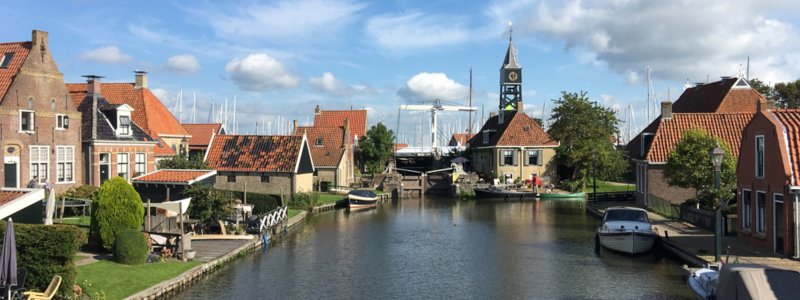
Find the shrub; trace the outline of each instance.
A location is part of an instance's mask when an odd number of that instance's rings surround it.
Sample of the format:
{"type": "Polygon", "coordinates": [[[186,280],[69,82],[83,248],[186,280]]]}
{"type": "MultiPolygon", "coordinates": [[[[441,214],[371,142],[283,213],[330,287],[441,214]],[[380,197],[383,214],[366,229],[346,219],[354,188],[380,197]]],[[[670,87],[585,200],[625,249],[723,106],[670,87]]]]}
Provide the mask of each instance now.
{"type": "Polygon", "coordinates": [[[297,193],[293,195],[289,203],[289,208],[305,210],[309,210],[310,211],[313,207],[317,205],[319,201],[319,192],[312,192],[310,193],[297,193]]]}
{"type": "Polygon", "coordinates": [[[97,200],[93,202],[91,216],[91,234],[92,238],[98,240],[106,250],[111,251],[114,244],[116,236],[123,231],[127,229],[137,229],[142,225],[144,213],[144,209],[139,195],[129,183],[124,179],[120,177],[115,177],[105,182],[101,187],[97,196],[97,200]]]}
{"type": "Polygon", "coordinates": [[[210,225],[214,223],[218,220],[228,218],[233,211],[231,204],[233,203],[234,198],[234,194],[228,191],[220,190],[204,186],[193,186],[183,191],[182,195],[193,198],[188,208],[188,213],[191,218],[198,219],[202,225],[210,225]]]}
{"type": "MultiPolygon", "coordinates": [[[[76,273],[74,258],[82,245],[86,243],[87,237],[84,231],[77,227],[70,225],[54,225],[48,226],[32,224],[24,224],[14,223],[15,235],[17,246],[17,256],[18,268],[24,268],[28,271],[25,284],[27,289],[44,291],[54,275],[61,275],[63,280],[59,290],[59,295],[66,297],[72,295],[72,288],[76,281],[76,273]]],[[[5,222],[1,222],[0,227],[0,232],[5,232],[5,222]]]]}
{"type": "MultiPolygon", "coordinates": [[[[254,205],[253,211],[253,215],[259,215],[267,213],[280,206],[280,196],[267,194],[248,192],[247,195],[247,203],[254,205]]],[[[240,199],[244,199],[244,193],[237,191],[227,191],[233,193],[235,198],[240,199]]]]}
{"type": "Polygon", "coordinates": [[[81,186],[72,187],[63,193],[56,196],[60,199],[62,197],[72,198],[93,200],[97,194],[98,188],[94,186],[88,185],[79,185],[81,186]]]}
{"type": "Polygon", "coordinates": [[[114,260],[115,262],[129,265],[142,264],[146,262],[149,252],[148,241],[143,233],[133,229],[130,229],[120,232],[116,237],[112,251],[114,260]]]}

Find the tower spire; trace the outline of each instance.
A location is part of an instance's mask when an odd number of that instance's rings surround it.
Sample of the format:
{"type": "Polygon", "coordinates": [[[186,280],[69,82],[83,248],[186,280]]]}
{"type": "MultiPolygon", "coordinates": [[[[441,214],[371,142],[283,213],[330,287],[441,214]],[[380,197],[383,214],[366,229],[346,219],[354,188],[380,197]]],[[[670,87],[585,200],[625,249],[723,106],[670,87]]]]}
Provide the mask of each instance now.
{"type": "Polygon", "coordinates": [[[501,112],[508,110],[521,110],[522,94],[521,96],[522,69],[517,60],[516,50],[513,45],[513,30],[512,23],[509,21],[509,42],[507,52],[500,70],[500,99],[499,108],[501,112]]]}

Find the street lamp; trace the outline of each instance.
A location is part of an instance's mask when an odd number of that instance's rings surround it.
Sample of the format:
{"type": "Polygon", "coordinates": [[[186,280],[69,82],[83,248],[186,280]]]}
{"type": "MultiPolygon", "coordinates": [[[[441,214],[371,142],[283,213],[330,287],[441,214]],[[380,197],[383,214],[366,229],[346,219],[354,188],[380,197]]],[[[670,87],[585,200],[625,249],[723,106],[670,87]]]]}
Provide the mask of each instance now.
{"type": "MultiPolygon", "coordinates": [[[[715,212],[715,262],[720,261],[721,253],[721,248],[722,225],[720,221],[721,219],[721,211],[722,207],[721,203],[716,203],[715,212]]],[[[715,173],[715,188],[719,189],[721,184],[720,183],[721,167],[724,154],[724,150],[720,148],[718,142],[716,146],[710,153],[710,158],[711,158],[715,173]]]]}

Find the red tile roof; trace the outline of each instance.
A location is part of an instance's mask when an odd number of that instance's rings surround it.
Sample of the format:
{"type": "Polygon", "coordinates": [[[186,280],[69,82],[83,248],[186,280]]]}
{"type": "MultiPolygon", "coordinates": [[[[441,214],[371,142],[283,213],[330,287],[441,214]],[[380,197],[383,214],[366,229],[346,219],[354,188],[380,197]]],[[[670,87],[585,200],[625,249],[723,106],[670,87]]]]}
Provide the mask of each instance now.
{"type": "Polygon", "coordinates": [[[406,143],[397,143],[394,145],[394,149],[395,151],[409,147],[410,146],[406,143]]]}
{"type": "Polygon", "coordinates": [[[367,130],[367,110],[321,110],[320,113],[315,115],[314,120],[314,127],[340,127],[344,125],[344,120],[348,118],[349,122],[350,131],[352,135],[357,135],[359,139],[365,135],[367,130]]]}
{"type": "MultiPolygon", "coordinates": [[[[100,93],[112,104],[128,104],[134,109],[132,116],[133,122],[153,137],[160,135],[179,135],[183,136],[189,134],[172,114],[154,94],[147,88],[135,88],[133,83],[101,83],[100,93]]],[[[87,83],[69,83],[67,88],[73,101],[77,108],[87,92],[87,83]]]]}
{"type": "Polygon", "coordinates": [[[454,133],[451,138],[451,140],[455,140],[458,145],[465,146],[467,143],[475,134],[470,135],[465,133],[454,133]]]}
{"type": "Polygon", "coordinates": [[[658,122],[653,139],[649,148],[646,153],[645,158],[651,162],[665,162],[679,140],[683,137],[683,133],[691,129],[699,129],[720,138],[726,142],[734,158],[738,159],[742,135],[743,131],[754,115],[754,113],[674,113],[671,119],[658,118],[655,122],[658,122]]]}
{"type": "Polygon", "coordinates": [[[158,141],[154,148],[154,155],[159,157],[170,156],[170,157],[176,155],[176,153],[166,142],[159,138],[154,138],[158,141]]]}
{"type": "Polygon", "coordinates": [[[672,106],[672,111],[678,113],[710,113],[715,112],[724,113],[757,112],[757,102],[766,103],[766,99],[755,90],[747,86],[735,87],[740,78],[730,78],[706,84],[702,84],[685,90],[680,97],[672,106]]]}
{"type": "Polygon", "coordinates": [[[300,151],[303,144],[303,137],[294,135],[288,136],[240,135],[219,135],[214,138],[207,154],[206,161],[211,168],[220,171],[270,172],[294,172],[300,157],[300,151]]]}
{"type": "Polygon", "coordinates": [[[18,191],[0,191],[0,205],[3,205],[20,197],[24,195],[25,193],[26,192],[18,191]]]}
{"type": "Polygon", "coordinates": [[[785,131],[785,135],[778,134],[779,139],[787,138],[786,145],[788,149],[789,163],[792,173],[792,184],[797,185],[800,181],[800,109],[780,109],[778,110],[771,110],[767,112],[768,116],[770,114],[782,124],[785,131]]]}
{"type": "Polygon", "coordinates": [[[344,133],[342,128],[338,127],[298,127],[298,135],[306,134],[314,163],[315,166],[330,167],[334,167],[338,166],[344,153],[343,140],[344,133]]]}
{"type": "Polygon", "coordinates": [[[207,178],[216,174],[216,170],[186,170],[164,169],[137,177],[132,180],[135,183],[159,183],[182,184],[188,184],[190,185],[197,181],[207,178]]]}
{"type": "Polygon", "coordinates": [[[506,112],[505,121],[502,125],[498,123],[498,116],[494,116],[489,118],[481,129],[476,135],[479,135],[469,141],[471,148],[502,146],[558,146],[558,142],[554,140],[531,118],[527,114],[514,111],[506,112]],[[488,143],[484,143],[482,138],[483,132],[488,132],[491,134],[488,143]]]}
{"type": "Polygon", "coordinates": [[[223,125],[219,123],[203,124],[194,123],[196,124],[181,124],[191,136],[189,140],[189,149],[198,149],[205,150],[210,143],[212,135],[216,134],[220,134],[222,126],[223,125]]]}
{"type": "Polygon", "coordinates": [[[0,102],[4,99],[6,93],[17,74],[20,68],[26,59],[30,51],[31,43],[29,42],[14,42],[10,43],[0,43],[0,61],[6,53],[13,53],[12,59],[8,64],[6,68],[0,69],[0,102]]]}

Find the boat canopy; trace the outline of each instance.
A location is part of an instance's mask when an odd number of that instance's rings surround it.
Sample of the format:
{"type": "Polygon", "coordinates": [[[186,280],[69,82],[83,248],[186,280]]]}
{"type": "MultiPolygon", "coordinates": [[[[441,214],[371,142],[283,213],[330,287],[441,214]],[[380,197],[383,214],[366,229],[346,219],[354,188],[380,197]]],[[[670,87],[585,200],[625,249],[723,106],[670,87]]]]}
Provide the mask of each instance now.
{"type": "Polygon", "coordinates": [[[797,287],[800,286],[800,272],[776,268],[755,264],[727,264],[722,267],[718,280],[717,299],[792,299],[797,297],[797,287]]]}
{"type": "Polygon", "coordinates": [[[626,209],[607,209],[605,216],[605,221],[627,221],[644,222],[648,222],[647,212],[642,210],[626,209]]]}

